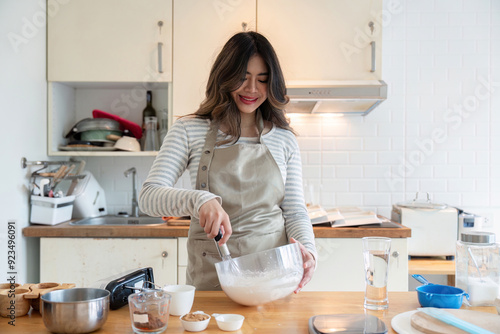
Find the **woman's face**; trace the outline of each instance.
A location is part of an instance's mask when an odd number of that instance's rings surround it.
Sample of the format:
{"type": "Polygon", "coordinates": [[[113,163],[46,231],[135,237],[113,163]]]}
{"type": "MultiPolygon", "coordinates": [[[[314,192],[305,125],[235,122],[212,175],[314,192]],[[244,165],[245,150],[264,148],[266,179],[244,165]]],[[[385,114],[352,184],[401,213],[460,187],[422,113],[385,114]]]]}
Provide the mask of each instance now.
{"type": "Polygon", "coordinates": [[[267,99],[268,73],[267,66],[260,55],[254,55],[249,60],[246,73],[245,78],[242,78],[242,83],[240,87],[231,93],[232,96],[238,108],[241,113],[252,113],[267,99]]]}

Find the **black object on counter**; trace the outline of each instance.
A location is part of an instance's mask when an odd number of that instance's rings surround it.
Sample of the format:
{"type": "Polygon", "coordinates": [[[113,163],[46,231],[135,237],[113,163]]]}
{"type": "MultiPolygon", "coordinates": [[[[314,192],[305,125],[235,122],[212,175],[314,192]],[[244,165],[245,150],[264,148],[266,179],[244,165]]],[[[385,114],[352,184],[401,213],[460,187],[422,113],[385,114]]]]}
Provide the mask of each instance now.
{"type": "Polygon", "coordinates": [[[154,289],[154,283],[153,270],[151,267],[147,267],[125,274],[118,278],[110,280],[103,288],[110,292],[110,309],[115,310],[120,308],[123,306],[128,304],[128,296],[138,291],[136,290],[149,289],[154,289]]]}

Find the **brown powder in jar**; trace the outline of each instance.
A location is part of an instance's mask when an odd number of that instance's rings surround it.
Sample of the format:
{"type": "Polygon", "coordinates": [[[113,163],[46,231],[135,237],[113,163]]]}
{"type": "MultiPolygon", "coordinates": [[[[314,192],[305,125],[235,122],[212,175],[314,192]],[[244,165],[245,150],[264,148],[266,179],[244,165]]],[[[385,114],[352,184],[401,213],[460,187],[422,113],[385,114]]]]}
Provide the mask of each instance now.
{"type": "Polygon", "coordinates": [[[197,321],[201,321],[205,320],[209,318],[209,316],[205,314],[195,313],[188,313],[182,317],[182,320],[187,321],[193,321],[193,322],[197,321]]]}

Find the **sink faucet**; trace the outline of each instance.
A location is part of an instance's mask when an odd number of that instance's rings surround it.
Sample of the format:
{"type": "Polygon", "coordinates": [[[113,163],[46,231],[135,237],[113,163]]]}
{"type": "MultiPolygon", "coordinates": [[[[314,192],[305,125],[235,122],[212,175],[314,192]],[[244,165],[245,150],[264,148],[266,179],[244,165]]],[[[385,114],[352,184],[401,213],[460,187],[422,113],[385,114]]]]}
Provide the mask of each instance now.
{"type": "Polygon", "coordinates": [[[128,177],[131,173],[132,175],[132,205],[131,214],[134,218],[139,216],[139,210],[137,198],[136,179],[136,169],[137,168],[133,167],[124,172],[125,177],[128,177]]]}

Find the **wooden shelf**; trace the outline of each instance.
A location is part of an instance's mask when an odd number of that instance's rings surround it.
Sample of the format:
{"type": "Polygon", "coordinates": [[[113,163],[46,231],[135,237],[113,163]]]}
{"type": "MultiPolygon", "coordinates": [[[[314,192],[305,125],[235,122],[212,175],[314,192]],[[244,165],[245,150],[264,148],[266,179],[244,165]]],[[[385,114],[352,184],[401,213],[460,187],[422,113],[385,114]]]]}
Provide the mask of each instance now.
{"type": "Polygon", "coordinates": [[[409,274],[434,275],[448,275],[448,285],[455,286],[455,260],[447,260],[441,257],[437,257],[433,258],[413,258],[408,261],[409,274]]]}

